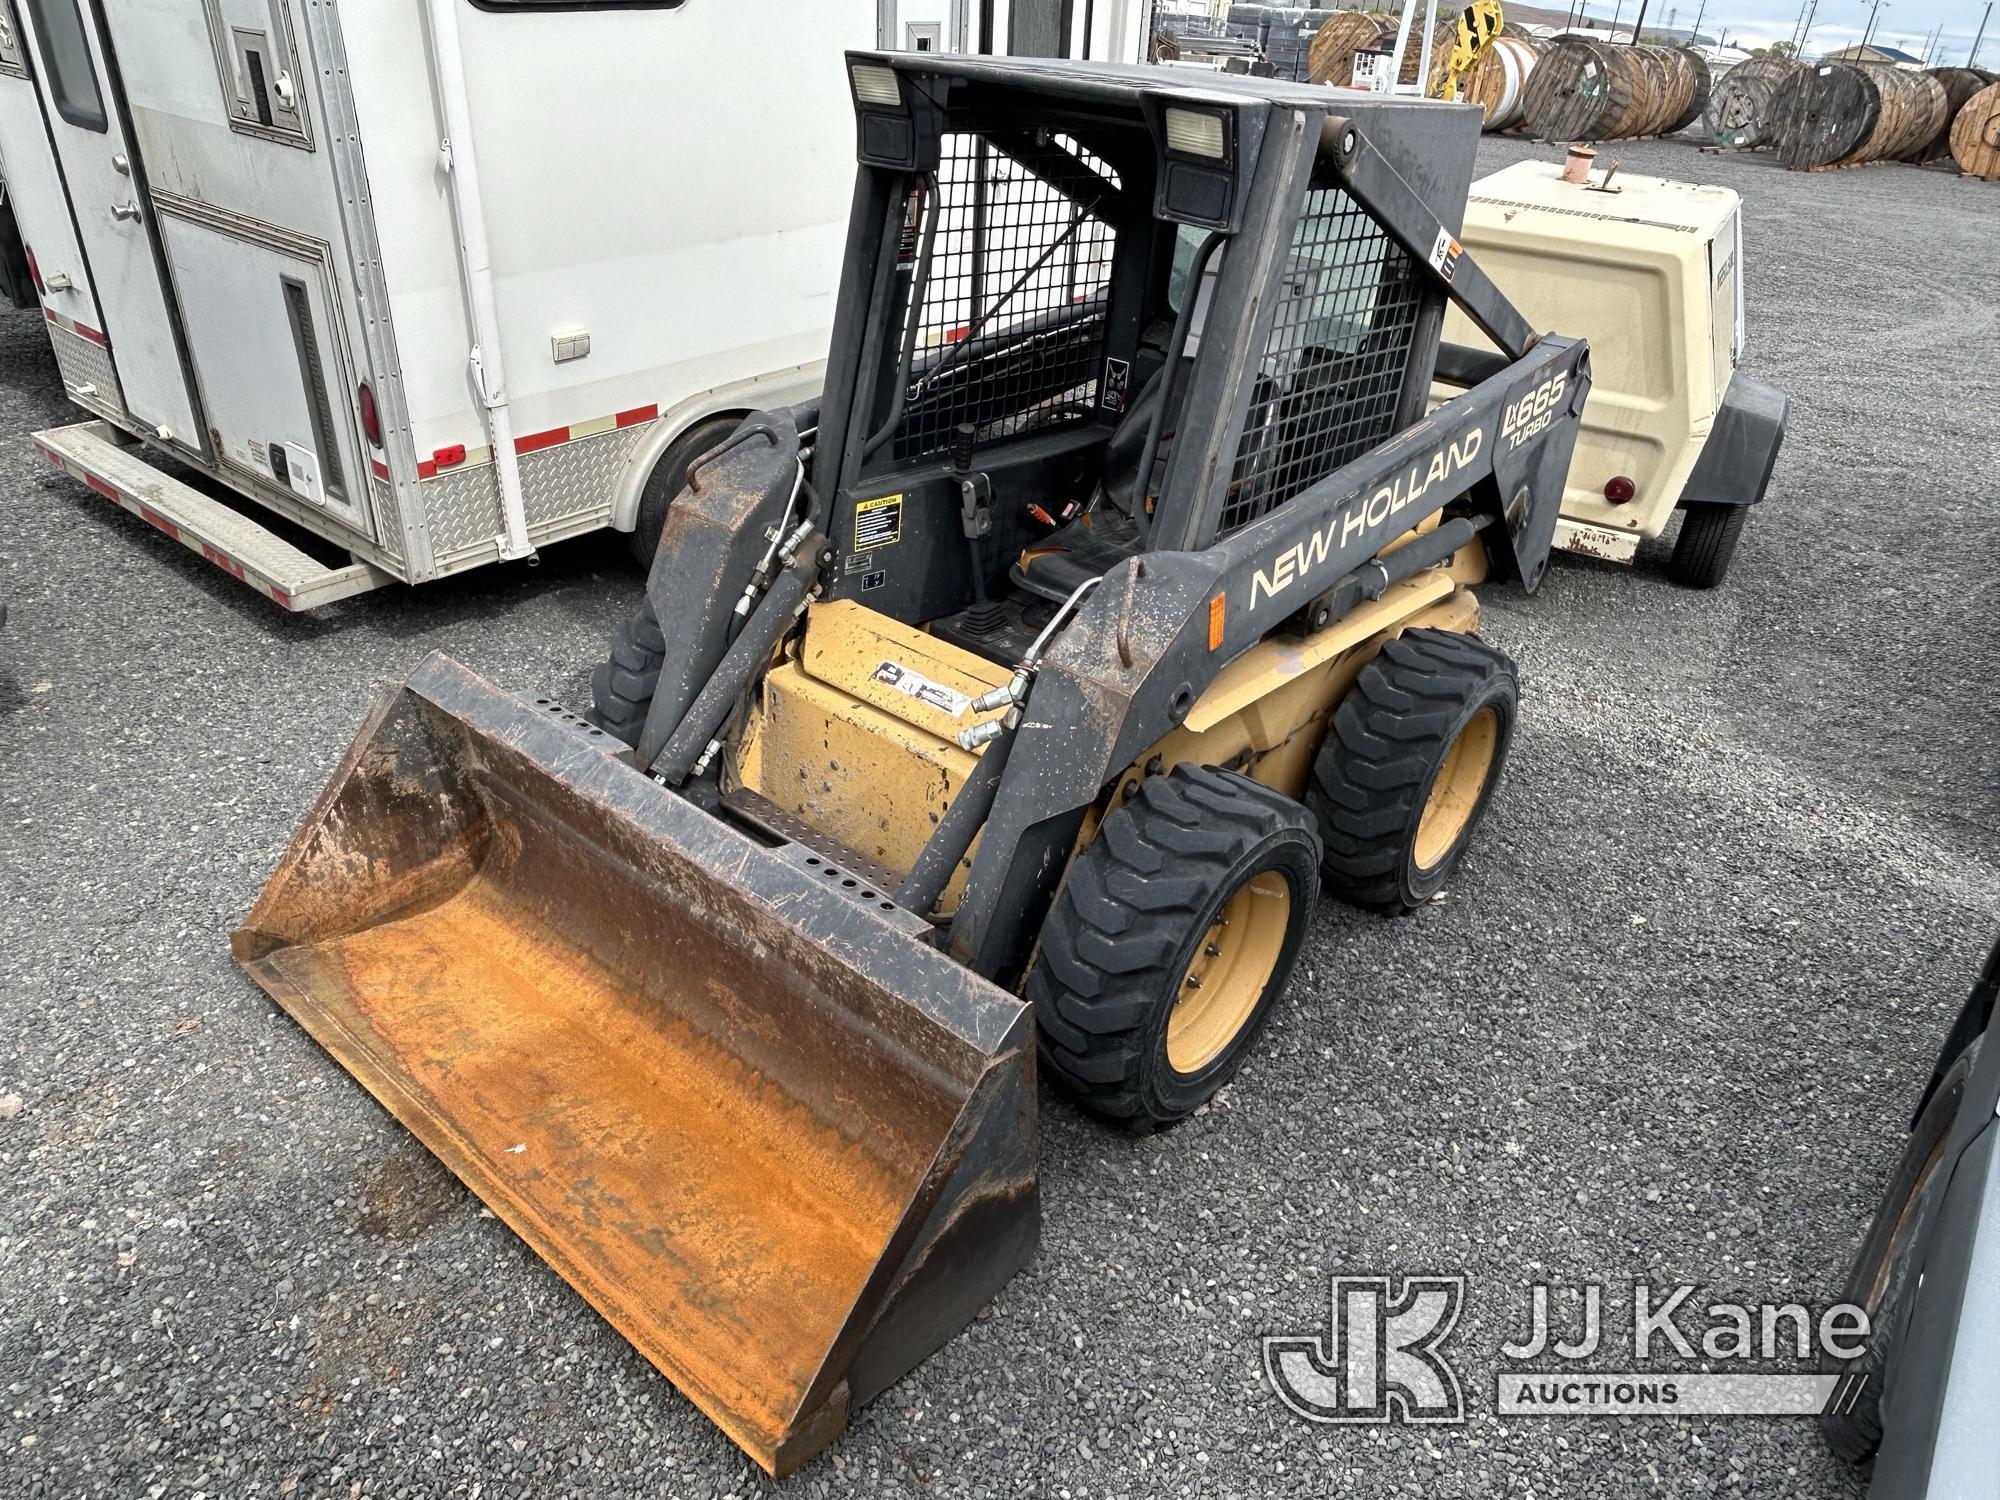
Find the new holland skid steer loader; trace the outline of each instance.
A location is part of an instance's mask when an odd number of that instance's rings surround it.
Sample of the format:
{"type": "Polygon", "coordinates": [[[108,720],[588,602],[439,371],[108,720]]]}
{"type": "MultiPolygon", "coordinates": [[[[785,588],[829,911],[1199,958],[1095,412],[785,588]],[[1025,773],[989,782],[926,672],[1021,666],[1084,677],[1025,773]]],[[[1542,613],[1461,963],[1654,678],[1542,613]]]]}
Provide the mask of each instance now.
{"type": "Polygon", "coordinates": [[[1478,580],[1542,581],[1589,377],[1584,343],[1528,327],[1456,243],[1481,117],[1468,106],[1146,69],[863,53],[849,57],[860,161],[823,401],[755,416],[697,464],[667,516],[643,614],[620,629],[597,679],[597,723],[432,656],[376,707],[234,943],[246,969],[761,1465],[786,1473],[977,1313],[1037,1242],[1036,1067],[1091,1109],[1144,1129],[1185,1117],[1232,1075],[1285,987],[1321,890],[1392,912],[1426,902],[1454,867],[1501,773],[1517,709],[1513,666],[1474,634],[1478,580]],[[1481,354],[1439,346],[1448,299],[1494,342],[1481,354]],[[1464,393],[1424,414],[1434,374],[1464,393]]]}

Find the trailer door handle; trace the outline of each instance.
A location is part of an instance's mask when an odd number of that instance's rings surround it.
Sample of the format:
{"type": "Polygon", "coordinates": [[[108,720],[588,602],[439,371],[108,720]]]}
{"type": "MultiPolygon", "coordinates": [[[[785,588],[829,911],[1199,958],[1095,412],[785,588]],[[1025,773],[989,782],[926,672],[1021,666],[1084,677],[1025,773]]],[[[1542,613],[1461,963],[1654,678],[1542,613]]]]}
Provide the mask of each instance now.
{"type": "Polygon", "coordinates": [[[135,200],[124,204],[114,204],[110,211],[114,220],[124,220],[137,221],[140,217],[140,209],[135,200]]]}

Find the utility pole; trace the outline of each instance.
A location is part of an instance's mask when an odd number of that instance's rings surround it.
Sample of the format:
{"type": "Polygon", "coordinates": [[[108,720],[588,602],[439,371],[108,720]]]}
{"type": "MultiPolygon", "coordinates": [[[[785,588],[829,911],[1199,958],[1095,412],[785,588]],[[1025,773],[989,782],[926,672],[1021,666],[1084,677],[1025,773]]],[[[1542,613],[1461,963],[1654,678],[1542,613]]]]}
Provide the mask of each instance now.
{"type": "Polygon", "coordinates": [[[1689,45],[1695,45],[1698,39],[1700,29],[1705,12],[1707,0],[1702,0],[1695,22],[1690,34],[1689,45]]]}
{"type": "Polygon", "coordinates": [[[1791,38],[1791,42],[1795,55],[1801,46],[1801,34],[1806,22],[1807,10],[1812,0],[1801,0],[1801,8],[1791,38]]]}
{"type": "Polygon", "coordinates": [[[1618,25],[1619,18],[1622,14],[1622,8],[1623,0],[1618,0],[1614,12],[1614,16],[1611,25],[1611,38],[1615,43],[1615,35],[1618,25]]]}
{"type": "Polygon", "coordinates": [[[1992,0],[1987,0],[1981,23],[1966,64],[1968,68],[1973,67],[1982,43],[1986,27],[1991,14],[1992,6],[1992,0]]]}
{"type": "Polygon", "coordinates": [[[1868,46],[1876,25],[1878,14],[1885,0],[1874,0],[1867,25],[1857,51],[1865,50],[1868,46]]]}
{"type": "Polygon", "coordinates": [[[1810,5],[1806,17],[1804,27],[1794,53],[1795,57],[1803,59],[1812,26],[1816,21],[1816,16],[1818,5],[1818,0],[1810,0],[1810,5]]]}
{"type": "Polygon", "coordinates": [[[1634,28],[1631,44],[1636,46],[1639,42],[1647,7],[1649,0],[1640,0],[1640,5],[1634,28]]]}

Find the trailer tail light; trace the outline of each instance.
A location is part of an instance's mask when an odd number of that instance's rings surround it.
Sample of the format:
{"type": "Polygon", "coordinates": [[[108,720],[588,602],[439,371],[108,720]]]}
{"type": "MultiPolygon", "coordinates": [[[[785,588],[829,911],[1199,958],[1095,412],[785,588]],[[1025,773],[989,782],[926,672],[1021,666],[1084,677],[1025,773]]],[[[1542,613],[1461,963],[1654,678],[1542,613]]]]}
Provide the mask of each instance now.
{"type": "Polygon", "coordinates": [[[373,447],[381,448],[383,444],[378,406],[371,388],[365,381],[357,386],[356,400],[361,426],[368,441],[373,447]]]}
{"type": "Polygon", "coordinates": [[[24,246],[24,256],[34,285],[39,295],[46,297],[47,290],[34,253],[31,246],[24,246]]]}
{"type": "Polygon", "coordinates": [[[1606,482],[1603,488],[1604,497],[1609,503],[1622,505],[1633,500],[1636,493],[1635,483],[1629,478],[1624,476],[1614,476],[1606,482]]]}

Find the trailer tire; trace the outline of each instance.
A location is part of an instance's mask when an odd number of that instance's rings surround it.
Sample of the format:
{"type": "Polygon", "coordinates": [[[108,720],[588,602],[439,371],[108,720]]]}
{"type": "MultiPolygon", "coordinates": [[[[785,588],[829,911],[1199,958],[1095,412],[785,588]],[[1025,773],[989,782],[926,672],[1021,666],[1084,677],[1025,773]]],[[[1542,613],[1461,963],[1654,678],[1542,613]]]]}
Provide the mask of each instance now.
{"type": "Polygon", "coordinates": [[[1850,1403],[1819,1417],[1820,1434],[1832,1452],[1851,1463],[1863,1463],[1875,1454],[1883,1438],[1881,1409],[1885,1380],[1897,1358],[1919,1276],[1917,1231],[1949,1172],[1938,1173],[1981,1041],[1977,1039],[1952,1062],[1914,1122],[1838,1300],[1865,1308],[1871,1328],[1861,1353],[1850,1361],[1822,1354],[1820,1371],[1861,1377],[1861,1388],[1850,1403]]]}
{"type": "Polygon", "coordinates": [[[645,598],[637,614],[615,625],[609,658],[596,666],[592,672],[593,722],[629,746],[636,746],[655,693],[665,653],[665,643],[650,598],[645,598]]]}
{"type": "Polygon", "coordinates": [[[1683,522],[1669,562],[1669,576],[1677,585],[1695,589],[1710,589],[1720,584],[1726,576],[1748,517],[1749,506],[1706,502],[1690,502],[1684,506],[1683,522]]]}
{"type": "Polygon", "coordinates": [[[727,439],[743,421],[739,414],[707,418],[687,430],[665,449],[644,482],[634,527],[627,541],[634,559],[645,573],[650,571],[670,505],[685,488],[688,470],[695,461],[727,439]]]}
{"type": "Polygon", "coordinates": [[[1318,895],[1319,841],[1308,812],[1291,799],[1233,772],[1184,763],[1141,782],[1133,796],[1107,814],[1096,838],[1078,855],[1047,920],[1025,991],[1035,1010],[1042,1066],[1054,1083],[1095,1113],[1141,1131],[1162,1128],[1188,1116],[1233,1076],[1290,977],[1318,895]]]}
{"type": "Polygon", "coordinates": [[[1326,889],[1355,904],[1397,915],[1411,911],[1435,897],[1460,859],[1501,775],[1513,731],[1518,701],[1517,669],[1504,653],[1465,633],[1415,628],[1385,642],[1341,701],[1313,768],[1304,801],[1315,816],[1325,852],[1321,870],[1326,889]]]}

